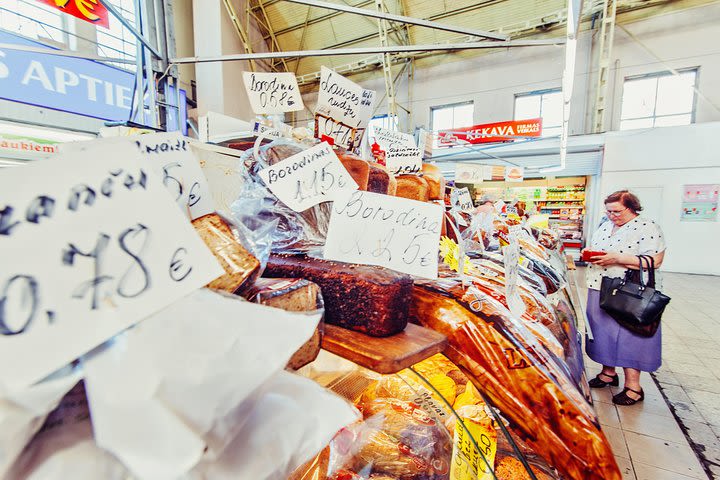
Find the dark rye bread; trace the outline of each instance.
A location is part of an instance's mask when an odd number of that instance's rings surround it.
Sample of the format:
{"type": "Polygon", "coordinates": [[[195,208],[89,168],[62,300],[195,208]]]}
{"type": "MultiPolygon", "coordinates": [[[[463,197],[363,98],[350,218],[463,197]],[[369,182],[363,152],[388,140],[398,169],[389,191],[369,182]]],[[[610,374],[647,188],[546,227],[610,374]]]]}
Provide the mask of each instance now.
{"type": "Polygon", "coordinates": [[[301,255],[285,255],[279,254],[270,256],[264,276],[274,278],[304,278],[313,282],[320,286],[325,304],[325,322],[377,337],[389,336],[403,331],[407,325],[413,282],[412,277],[385,268],[311,258],[301,255]]]}

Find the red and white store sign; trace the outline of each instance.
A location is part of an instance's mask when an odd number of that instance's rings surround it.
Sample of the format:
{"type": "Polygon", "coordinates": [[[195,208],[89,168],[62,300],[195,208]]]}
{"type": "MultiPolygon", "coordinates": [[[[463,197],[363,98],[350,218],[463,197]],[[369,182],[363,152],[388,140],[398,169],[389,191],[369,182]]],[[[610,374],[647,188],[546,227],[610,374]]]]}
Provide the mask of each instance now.
{"type": "Polygon", "coordinates": [[[500,142],[507,142],[515,139],[529,137],[540,137],[542,133],[542,118],[525,120],[500,122],[494,123],[477,125],[470,127],[457,128],[439,132],[439,145],[444,146],[467,144],[476,144],[500,142]]]}
{"type": "Polygon", "coordinates": [[[40,2],[48,5],[68,14],[85,21],[105,28],[109,28],[109,13],[107,9],[103,4],[101,0],[37,0],[40,2]]]}

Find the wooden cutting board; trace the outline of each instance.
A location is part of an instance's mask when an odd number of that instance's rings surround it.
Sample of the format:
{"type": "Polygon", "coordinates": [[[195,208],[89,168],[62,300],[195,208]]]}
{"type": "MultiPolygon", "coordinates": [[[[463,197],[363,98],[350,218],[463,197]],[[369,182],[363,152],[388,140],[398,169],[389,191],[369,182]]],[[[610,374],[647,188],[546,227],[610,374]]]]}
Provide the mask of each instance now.
{"type": "Polygon", "coordinates": [[[321,346],[325,350],[349,360],[361,366],[382,374],[389,374],[396,373],[444,350],[447,345],[447,338],[443,335],[427,328],[409,323],[403,332],[389,337],[377,338],[336,326],[325,324],[325,331],[321,346]]]}

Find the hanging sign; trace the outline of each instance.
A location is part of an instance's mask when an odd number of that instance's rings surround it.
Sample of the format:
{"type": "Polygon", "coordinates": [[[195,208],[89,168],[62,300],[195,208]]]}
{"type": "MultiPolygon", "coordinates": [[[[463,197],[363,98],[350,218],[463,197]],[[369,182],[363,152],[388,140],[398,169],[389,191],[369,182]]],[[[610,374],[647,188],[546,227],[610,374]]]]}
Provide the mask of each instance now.
{"type": "Polygon", "coordinates": [[[466,212],[470,212],[474,210],[474,204],[470,193],[467,187],[461,188],[456,188],[452,190],[451,196],[452,204],[459,206],[460,210],[466,212]]]}
{"type": "Polygon", "coordinates": [[[507,142],[528,137],[541,137],[542,133],[542,118],[535,119],[501,122],[456,128],[439,132],[439,142],[441,146],[449,146],[465,144],[477,144],[503,142],[507,142]]]}
{"type": "Polygon", "coordinates": [[[455,174],[455,181],[459,183],[466,183],[471,184],[482,183],[483,181],[492,179],[492,166],[463,163],[456,163],[455,174]]]}
{"type": "Polygon", "coordinates": [[[412,174],[416,175],[422,173],[422,158],[420,150],[415,147],[390,147],[386,152],[386,158],[385,156],[386,166],[389,171],[396,175],[407,174],[412,174]]]}
{"type": "Polygon", "coordinates": [[[367,90],[324,66],[321,70],[320,87],[315,115],[315,137],[329,141],[336,145],[349,149],[353,149],[359,147],[366,128],[371,117],[375,100],[376,92],[371,90],[367,90]]]}
{"type": "Polygon", "coordinates": [[[243,72],[243,79],[252,110],[257,114],[276,114],[303,110],[304,106],[295,75],[287,72],[274,73],[266,72],[243,72]]]}
{"type": "Polygon", "coordinates": [[[136,145],[115,145],[102,151],[79,151],[9,170],[0,177],[0,370],[0,384],[13,389],[32,384],[118,333],[219,276],[222,269],[185,217],[177,209],[158,175],[140,158],[136,145]]]}
{"type": "Polygon", "coordinates": [[[103,0],[37,0],[41,3],[48,5],[68,14],[85,21],[105,28],[109,28],[109,13],[107,9],[103,4],[103,0]]]}
{"type": "Polygon", "coordinates": [[[510,182],[522,182],[524,179],[524,168],[522,167],[510,166],[505,168],[505,181],[510,182]]]}
{"type": "Polygon", "coordinates": [[[344,190],[336,196],[330,221],[326,243],[324,249],[324,258],[332,260],[382,266],[406,273],[432,279],[437,278],[439,244],[443,213],[443,206],[363,191],[352,191],[344,190]]]}
{"type": "Polygon", "coordinates": [[[344,190],[357,190],[359,187],[344,167],[328,143],[323,142],[315,146],[270,166],[260,171],[259,175],[271,191],[284,203],[294,210],[300,212],[320,203],[333,200],[338,193],[344,190]]]}

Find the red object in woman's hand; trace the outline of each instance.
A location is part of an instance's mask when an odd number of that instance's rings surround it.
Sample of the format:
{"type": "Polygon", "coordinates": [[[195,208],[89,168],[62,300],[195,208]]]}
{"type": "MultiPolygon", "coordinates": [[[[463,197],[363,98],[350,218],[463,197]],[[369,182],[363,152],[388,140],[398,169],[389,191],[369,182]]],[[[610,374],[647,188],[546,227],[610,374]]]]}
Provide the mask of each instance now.
{"type": "Polygon", "coordinates": [[[586,262],[590,262],[595,257],[603,256],[607,253],[603,251],[599,251],[587,250],[587,249],[582,251],[581,260],[586,262]]]}

